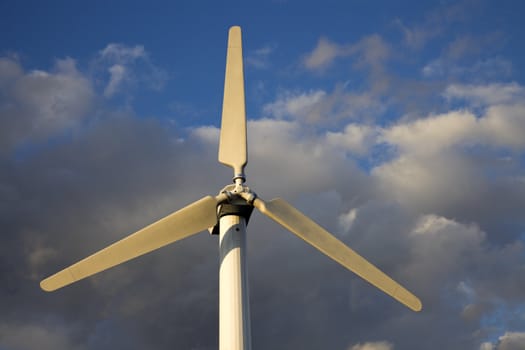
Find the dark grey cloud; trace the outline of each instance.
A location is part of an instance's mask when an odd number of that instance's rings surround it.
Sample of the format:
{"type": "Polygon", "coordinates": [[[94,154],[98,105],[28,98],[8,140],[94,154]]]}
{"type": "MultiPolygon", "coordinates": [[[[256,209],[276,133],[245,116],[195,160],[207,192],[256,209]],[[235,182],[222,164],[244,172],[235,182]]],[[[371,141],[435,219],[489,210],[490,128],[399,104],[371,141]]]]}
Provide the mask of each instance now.
{"type": "MultiPolygon", "coordinates": [[[[152,347],[161,337],[158,332],[174,335],[160,342],[158,349],[180,341],[182,348],[199,338],[203,330],[194,324],[200,322],[205,329],[216,329],[216,244],[214,237],[196,238],[188,243],[182,242],[175,252],[168,249],[142,259],[140,266],[134,262],[57,293],[49,294],[39,291],[38,282],[42,277],[91,253],[156,219],[220,187],[213,177],[204,179],[210,171],[204,163],[208,155],[191,148],[191,141],[180,143],[156,121],[142,121],[126,115],[108,115],[104,120],[95,122],[76,136],[68,146],[44,150],[21,162],[5,167],[3,173],[10,177],[1,182],[14,193],[10,205],[3,209],[2,259],[3,293],[1,300],[7,317],[5,327],[12,333],[19,327],[36,327],[44,335],[63,338],[49,340],[50,344],[70,344],[84,348],[124,348],[128,344],[140,349],[139,343],[152,347]],[[137,320],[145,321],[145,331],[128,333],[143,326],[137,320]],[[63,326],[74,324],[73,330],[63,326]],[[196,188],[193,183],[205,184],[196,188]],[[172,327],[181,331],[172,333],[172,327]]],[[[17,338],[11,337],[12,347],[17,347],[17,338]]],[[[35,337],[35,347],[41,341],[35,337]]]]}
{"type": "Polygon", "coordinates": [[[0,132],[0,152],[6,152],[11,151],[22,142],[42,141],[54,134],[74,126],[88,115],[94,96],[94,92],[90,81],[77,71],[75,61],[70,58],[57,60],[52,71],[48,72],[35,70],[26,73],[15,58],[3,57],[0,60],[0,121],[3,126],[0,132]]]}

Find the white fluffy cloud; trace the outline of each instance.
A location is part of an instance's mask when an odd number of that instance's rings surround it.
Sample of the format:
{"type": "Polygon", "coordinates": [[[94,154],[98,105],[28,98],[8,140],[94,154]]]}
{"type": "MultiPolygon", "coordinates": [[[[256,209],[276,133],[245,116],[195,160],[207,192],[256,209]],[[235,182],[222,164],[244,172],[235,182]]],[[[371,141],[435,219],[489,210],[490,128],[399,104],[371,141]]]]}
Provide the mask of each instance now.
{"type": "Polygon", "coordinates": [[[525,348],[525,332],[505,332],[505,334],[499,337],[498,342],[495,344],[488,342],[482,343],[479,350],[521,350],[525,348]]]}
{"type": "Polygon", "coordinates": [[[372,169],[372,174],[378,181],[379,187],[384,193],[407,206],[415,208],[419,206],[428,210],[437,208],[448,203],[460,203],[466,200],[470,193],[478,193],[480,189],[479,174],[466,158],[451,153],[430,157],[423,157],[407,155],[400,156],[389,162],[384,163],[372,169]]]}
{"type": "Polygon", "coordinates": [[[456,146],[474,147],[478,146],[501,147],[517,150],[522,150],[525,145],[523,136],[525,132],[525,105],[515,104],[517,105],[500,105],[489,107],[481,117],[476,117],[473,113],[466,111],[454,111],[439,115],[417,120],[413,122],[399,124],[383,130],[380,139],[399,148],[401,154],[422,155],[429,155],[447,151],[456,146]]]}
{"type": "Polygon", "coordinates": [[[347,233],[352,227],[353,226],[356,219],[357,218],[358,210],[357,208],[352,208],[351,210],[346,213],[341,214],[338,219],[339,220],[339,224],[344,232],[347,233]]]}
{"type": "Polygon", "coordinates": [[[264,107],[264,112],[272,115],[280,119],[289,116],[298,117],[307,116],[307,118],[314,118],[316,119],[320,117],[319,112],[315,111],[318,109],[319,103],[323,100],[326,95],[326,91],[318,90],[316,91],[304,92],[293,94],[295,93],[286,93],[280,98],[264,107]]]}
{"type": "Polygon", "coordinates": [[[505,183],[520,183],[515,176],[506,177],[506,173],[513,173],[512,167],[520,167],[519,155],[524,149],[525,144],[522,136],[525,132],[525,109],[522,105],[490,107],[482,117],[478,118],[468,112],[454,112],[406,123],[401,123],[383,131],[378,140],[396,148],[396,155],[390,159],[375,166],[372,170],[372,176],[378,180],[378,188],[390,197],[410,207],[428,210],[436,210],[454,207],[476,206],[475,202],[481,200],[480,196],[499,183],[506,189],[505,183]],[[489,150],[494,153],[483,160],[476,156],[482,150],[489,150]],[[506,152],[507,156],[498,156],[498,152],[506,152]],[[502,174],[495,177],[486,174],[502,174]]]}
{"type": "Polygon", "coordinates": [[[434,215],[424,215],[418,219],[411,233],[410,241],[414,262],[407,268],[407,272],[420,279],[418,283],[426,288],[434,288],[441,283],[458,278],[458,274],[464,274],[465,262],[473,258],[477,258],[482,250],[482,244],[485,239],[485,234],[475,225],[465,225],[450,219],[434,215]]]}
{"type": "Polygon", "coordinates": [[[489,144],[501,147],[508,147],[515,150],[522,151],[525,147],[525,138],[522,136],[525,135],[525,104],[510,104],[508,105],[498,105],[490,107],[485,114],[480,120],[480,124],[481,132],[489,144]]]}
{"type": "Polygon", "coordinates": [[[385,107],[378,97],[373,94],[368,92],[356,93],[348,91],[342,86],[336,86],[334,90],[329,93],[323,90],[316,90],[305,92],[299,92],[285,91],[280,94],[274,102],[269,103],[264,106],[263,111],[265,114],[279,119],[295,119],[305,123],[325,125],[333,125],[348,119],[357,120],[365,120],[372,119],[383,111],[385,107]]]}
{"type": "Polygon", "coordinates": [[[492,83],[494,84],[479,85],[452,84],[445,89],[443,95],[446,99],[451,100],[457,99],[466,101],[475,106],[482,106],[502,104],[515,103],[519,101],[523,101],[525,97],[525,89],[517,83],[509,83],[505,84],[501,83],[492,83]]]}
{"type": "Polygon", "coordinates": [[[507,332],[499,338],[499,343],[496,350],[519,350],[525,348],[525,332],[507,332]]]}
{"type": "Polygon", "coordinates": [[[342,132],[332,132],[330,131],[326,133],[326,142],[336,149],[340,149],[360,155],[365,155],[377,141],[379,129],[371,126],[352,123],[346,126],[342,132]]]}
{"type": "Polygon", "coordinates": [[[476,118],[472,113],[465,111],[454,111],[448,113],[406,123],[402,123],[383,130],[381,139],[390,144],[399,147],[402,154],[433,154],[443,151],[460,143],[467,143],[475,138],[477,131],[476,118]]]}

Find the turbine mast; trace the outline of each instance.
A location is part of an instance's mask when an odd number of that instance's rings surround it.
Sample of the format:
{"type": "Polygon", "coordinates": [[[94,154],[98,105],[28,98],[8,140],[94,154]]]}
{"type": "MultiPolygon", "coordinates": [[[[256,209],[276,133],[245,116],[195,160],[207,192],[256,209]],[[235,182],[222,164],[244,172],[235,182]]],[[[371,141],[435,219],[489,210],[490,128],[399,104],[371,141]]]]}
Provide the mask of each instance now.
{"type": "Polygon", "coordinates": [[[229,202],[221,205],[219,209],[220,254],[219,299],[219,350],[251,350],[251,332],[246,262],[246,226],[253,207],[247,205],[246,201],[238,196],[231,196],[246,190],[242,185],[245,181],[244,167],[247,163],[247,149],[244,83],[241,27],[233,26],[229,30],[221,127],[218,158],[219,162],[233,168],[234,172],[233,181],[235,185],[226,186],[224,193],[230,193],[229,202]]]}
{"type": "Polygon", "coordinates": [[[219,225],[220,231],[220,258],[219,287],[219,350],[251,350],[251,326],[250,317],[246,262],[246,219],[238,214],[229,214],[221,217],[219,225]]]}

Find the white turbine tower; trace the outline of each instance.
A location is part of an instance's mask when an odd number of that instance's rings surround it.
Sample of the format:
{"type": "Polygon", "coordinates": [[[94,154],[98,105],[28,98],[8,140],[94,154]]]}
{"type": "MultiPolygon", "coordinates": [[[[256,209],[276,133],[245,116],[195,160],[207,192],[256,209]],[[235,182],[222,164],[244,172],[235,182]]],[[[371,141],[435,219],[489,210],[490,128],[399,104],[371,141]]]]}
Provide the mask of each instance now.
{"type": "Polygon", "coordinates": [[[52,291],[184,238],[208,229],[214,233],[219,233],[220,250],[219,331],[220,350],[251,349],[251,335],[247,277],[245,261],[246,233],[247,221],[254,207],[329,257],[414,311],[420,311],[423,306],[417,297],[284,200],[279,198],[265,202],[244,184],[245,180],[244,169],[247,163],[246,127],[241,32],[240,27],[234,26],[229,31],[221,129],[218,160],[234,169],[233,184],[227,186],[216,196],[207,196],[177,211],[43,280],[40,285],[43,290],[52,291]]]}

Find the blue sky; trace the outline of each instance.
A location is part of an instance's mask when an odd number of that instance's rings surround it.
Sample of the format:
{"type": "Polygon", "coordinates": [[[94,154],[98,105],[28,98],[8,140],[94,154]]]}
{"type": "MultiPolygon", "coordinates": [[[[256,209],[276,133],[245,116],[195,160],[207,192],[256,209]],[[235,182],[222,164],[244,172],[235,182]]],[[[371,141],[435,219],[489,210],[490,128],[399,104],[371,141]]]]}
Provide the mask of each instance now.
{"type": "Polygon", "coordinates": [[[281,195],[420,296],[425,308],[420,314],[410,312],[255,213],[249,227],[249,260],[254,348],[367,350],[436,349],[514,350],[525,347],[525,259],[523,207],[525,203],[525,58],[523,5],[516,1],[340,1],[279,1],[251,2],[93,2],[81,5],[64,1],[43,2],[3,1],[0,6],[0,255],[0,350],[39,349],[215,349],[218,343],[217,238],[201,234],[52,294],[43,293],[37,286],[42,278],[204,195],[214,194],[230,181],[231,171],[216,162],[228,27],[240,24],[243,34],[249,154],[246,183],[265,199],[281,195]]]}

